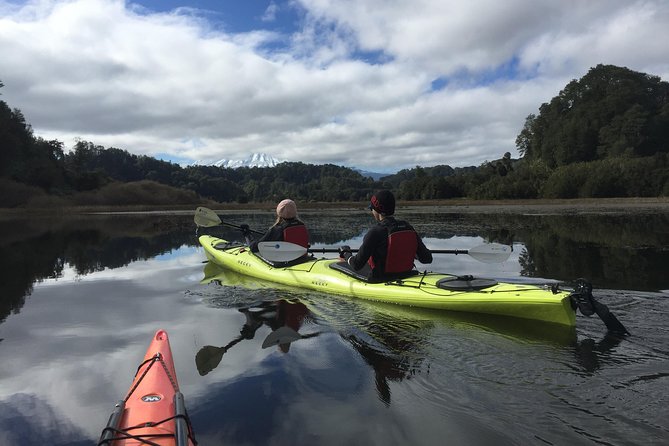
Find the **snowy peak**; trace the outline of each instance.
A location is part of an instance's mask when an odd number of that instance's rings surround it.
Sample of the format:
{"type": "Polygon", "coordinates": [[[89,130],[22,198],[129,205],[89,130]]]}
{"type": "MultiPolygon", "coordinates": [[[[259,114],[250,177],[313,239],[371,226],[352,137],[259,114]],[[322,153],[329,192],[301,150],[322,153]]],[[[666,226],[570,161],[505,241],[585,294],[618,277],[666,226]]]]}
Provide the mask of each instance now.
{"type": "MultiPolygon", "coordinates": [[[[252,167],[274,167],[281,162],[281,161],[267,154],[261,153],[253,153],[251,156],[243,160],[222,159],[210,164],[218,167],[227,168],[252,167]]],[[[199,162],[195,164],[206,164],[199,162]]]]}

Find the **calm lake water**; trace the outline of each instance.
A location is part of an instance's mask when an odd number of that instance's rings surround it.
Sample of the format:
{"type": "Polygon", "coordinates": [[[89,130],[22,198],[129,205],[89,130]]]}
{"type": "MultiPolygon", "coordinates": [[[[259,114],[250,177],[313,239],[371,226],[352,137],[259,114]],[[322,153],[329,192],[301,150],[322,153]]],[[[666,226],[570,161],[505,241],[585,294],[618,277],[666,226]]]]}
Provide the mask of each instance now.
{"type": "MultiPolygon", "coordinates": [[[[94,216],[63,219],[26,218],[0,221],[0,446],[95,445],[115,402],[123,397],[156,329],[164,328],[169,333],[179,381],[200,445],[529,445],[669,445],[669,215],[490,215],[419,212],[399,215],[411,221],[431,248],[468,248],[490,240],[514,245],[512,257],[502,264],[481,264],[466,256],[438,255],[429,270],[521,281],[567,281],[585,276],[595,285],[595,296],[611,310],[633,335],[623,338],[608,335],[601,320],[578,315],[575,330],[509,319],[413,309],[273,286],[206,265],[204,252],[197,244],[192,215],[94,216]],[[267,336],[284,323],[298,329],[303,338],[282,347],[261,347],[267,336]]],[[[370,221],[368,213],[302,213],[317,246],[358,245],[370,221]]],[[[263,229],[273,221],[269,213],[224,215],[225,221],[263,229]]],[[[222,226],[207,232],[238,241],[239,232],[222,226]]]]}

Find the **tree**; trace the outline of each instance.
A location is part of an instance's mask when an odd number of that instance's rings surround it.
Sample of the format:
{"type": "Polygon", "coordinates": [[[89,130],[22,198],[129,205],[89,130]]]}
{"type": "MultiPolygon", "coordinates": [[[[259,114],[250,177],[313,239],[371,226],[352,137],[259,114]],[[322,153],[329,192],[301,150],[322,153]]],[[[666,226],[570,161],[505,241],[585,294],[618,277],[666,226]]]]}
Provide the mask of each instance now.
{"type": "Polygon", "coordinates": [[[516,145],[521,156],[533,159],[541,159],[551,167],[624,155],[630,156],[647,156],[657,152],[669,150],[669,132],[666,128],[669,123],[669,115],[664,114],[669,103],[669,84],[658,77],[610,65],[597,65],[579,80],[573,80],[549,102],[541,105],[538,116],[529,115],[516,140],[516,145]]]}
{"type": "Polygon", "coordinates": [[[526,156],[531,157],[532,153],[533,125],[536,118],[535,114],[529,114],[526,118],[523,128],[517,137],[515,143],[518,151],[521,157],[526,156]]]}

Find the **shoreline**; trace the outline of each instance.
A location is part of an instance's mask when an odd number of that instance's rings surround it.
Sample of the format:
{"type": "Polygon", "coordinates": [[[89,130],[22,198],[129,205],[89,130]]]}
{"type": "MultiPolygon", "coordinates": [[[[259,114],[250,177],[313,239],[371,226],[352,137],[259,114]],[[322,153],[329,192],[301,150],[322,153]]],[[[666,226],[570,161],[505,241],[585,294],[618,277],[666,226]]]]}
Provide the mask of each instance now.
{"type": "MultiPolygon", "coordinates": [[[[438,202],[423,205],[422,208],[431,204],[436,212],[457,213],[483,213],[532,214],[620,214],[649,213],[654,214],[669,213],[669,197],[646,197],[638,198],[613,198],[561,199],[511,200],[489,200],[473,201],[469,200],[459,203],[452,201],[448,203],[438,202]]],[[[407,207],[411,208],[412,204],[406,203],[407,207]]]]}
{"type": "MultiPolygon", "coordinates": [[[[516,200],[481,200],[459,199],[440,200],[398,201],[398,214],[402,212],[477,213],[481,214],[496,213],[529,214],[580,214],[589,213],[602,214],[615,213],[620,214],[643,213],[669,213],[669,197],[653,197],[629,198],[552,199],[516,200]]],[[[117,207],[103,206],[89,206],[58,208],[42,208],[0,209],[0,217],[7,217],[31,215],[107,215],[140,214],[182,215],[192,213],[199,204],[181,205],[121,206],[117,207]]],[[[367,202],[298,202],[300,212],[311,213],[325,210],[358,211],[366,208],[367,202]]],[[[264,212],[274,212],[275,203],[218,203],[206,205],[213,210],[230,213],[255,211],[264,212]]]]}

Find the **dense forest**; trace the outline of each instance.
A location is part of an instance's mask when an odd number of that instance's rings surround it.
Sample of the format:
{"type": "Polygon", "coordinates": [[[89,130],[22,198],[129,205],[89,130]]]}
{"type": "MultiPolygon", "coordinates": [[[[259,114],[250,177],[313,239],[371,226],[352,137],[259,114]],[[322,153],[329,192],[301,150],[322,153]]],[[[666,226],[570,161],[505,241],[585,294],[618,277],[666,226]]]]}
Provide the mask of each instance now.
{"type": "Polygon", "coordinates": [[[188,204],[212,201],[241,203],[275,201],[286,196],[302,201],[332,202],[365,200],[376,188],[392,188],[400,199],[417,200],[463,197],[485,199],[669,196],[669,84],[658,77],[611,65],[597,65],[579,80],[572,80],[554,99],[539,106],[539,113],[528,115],[516,140],[519,158],[515,160],[507,150],[499,159],[463,169],[445,165],[407,169],[375,181],[351,169],[333,165],[312,165],[299,162],[286,162],[272,168],[222,168],[211,166],[183,166],[146,156],[138,156],[118,148],[106,148],[87,141],[79,141],[67,152],[60,140],[47,141],[35,135],[20,110],[11,108],[0,100],[0,207],[76,205],[188,204]]]}

